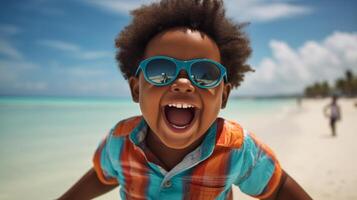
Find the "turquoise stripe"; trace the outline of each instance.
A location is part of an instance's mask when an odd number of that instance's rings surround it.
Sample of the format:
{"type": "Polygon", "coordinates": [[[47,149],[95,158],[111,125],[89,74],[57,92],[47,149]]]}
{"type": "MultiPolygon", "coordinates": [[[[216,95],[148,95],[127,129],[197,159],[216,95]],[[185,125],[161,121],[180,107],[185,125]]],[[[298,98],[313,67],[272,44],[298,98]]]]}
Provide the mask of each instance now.
{"type": "Polygon", "coordinates": [[[160,190],[160,195],[158,199],[166,199],[175,200],[179,200],[183,199],[183,195],[182,186],[181,182],[177,181],[176,178],[173,178],[171,181],[171,186],[167,188],[163,187],[161,187],[161,189],[159,185],[160,190]]]}
{"type": "Polygon", "coordinates": [[[225,189],[225,191],[223,191],[217,198],[216,196],[216,200],[226,200],[229,192],[231,189],[231,185],[230,187],[225,189]]]}
{"type": "Polygon", "coordinates": [[[124,177],[122,173],[121,163],[120,160],[120,152],[122,152],[122,149],[124,145],[125,139],[124,137],[115,137],[111,135],[107,151],[109,152],[111,161],[113,167],[117,173],[117,177],[119,184],[125,183],[124,182],[124,177]]]}
{"type": "Polygon", "coordinates": [[[149,180],[147,192],[147,198],[150,199],[156,200],[157,199],[162,199],[179,200],[183,199],[184,192],[183,189],[183,185],[181,181],[181,176],[177,176],[173,178],[170,181],[172,186],[168,187],[162,187],[162,182],[164,178],[164,175],[160,173],[160,168],[156,165],[152,163],[151,162],[149,167],[150,169],[148,174],[149,180]]]}
{"type": "Polygon", "coordinates": [[[265,188],[274,172],[275,168],[274,161],[267,154],[264,150],[260,148],[248,134],[245,134],[244,144],[242,150],[239,161],[237,166],[242,166],[238,173],[243,174],[236,180],[235,184],[239,186],[242,191],[247,194],[255,196],[261,194],[265,188]]]}
{"type": "Polygon", "coordinates": [[[160,170],[155,164],[151,163],[149,163],[148,178],[147,192],[146,196],[151,199],[159,199],[160,186],[161,182],[163,179],[163,175],[159,172],[160,170]]]}
{"type": "Polygon", "coordinates": [[[113,138],[112,133],[113,135],[113,129],[112,129],[109,134],[105,141],[103,141],[104,143],[104,145],[100,153],[100,158],[101,166],[105,176],[111,178],[117,178],[118,172],[117,174],[118,171],[115,166],[115,165],[117,162],[117,160],[115,160],[115,155],[118,155],[118,153],[120,149],[119,148],[115,148],[119,145],[114,145],[115,147],[113,148],[113,138]]]}
{"type": "Polygon", "coordinates": [[[180,176],[175,176],[172,180],[172,181],[174,184],[173,183],[173,187],[176,192],[175,199],[176,199],[180,200],[183,199],[184,191],[184,185],[182,183],[182,177],[180,176]]]}
{"type": "Polygon", "coordinates": [[[110,157],[107,152],[109,152],[105,149],[107,149],[107,144],[105,141],[105,144],[103,148],[100,153],[100,160],[101,170],[102,170],[105,177],[105,178],[109,179],[110,178],[117,178],[117,173],[113,167],[112,166],[111,160],[110,157]]]}

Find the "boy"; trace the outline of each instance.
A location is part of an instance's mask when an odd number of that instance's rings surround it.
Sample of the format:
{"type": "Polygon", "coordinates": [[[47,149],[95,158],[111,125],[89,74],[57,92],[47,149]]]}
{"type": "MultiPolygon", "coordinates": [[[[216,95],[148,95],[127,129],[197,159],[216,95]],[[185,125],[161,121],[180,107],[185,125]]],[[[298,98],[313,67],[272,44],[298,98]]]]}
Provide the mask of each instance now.
{"type": "Polygon", "coordinates": [[[330,126],[332,135],[332,137],[335,137],[337,135],[336,130],[336,122],[340,120],[341,120],[341,111],[340,107],[337,103],[338,97],[337,95],[333,95],[331,99],[332,99],[331,103],[329,104],[324,107],[324,112],[325,116],[329,118],[330,122],[330,126]]]}
{"type": "Polygon", "coordinates": [[[232,199],[232,184],[238,185],[243,192],[260,199],[311,199],[301,187],[282,170],[273,153],[251,134],[236,123],[217,117],[220,109],[225,107],[231,88],[239,86],[245,72],[252,70],[245,62],[251,52],[248,40],[241,30],[243,26],[234,24],[224,16],[223,0],[162,0],[161,2],[142,7],[132,12],[134,17],[132,23],[124,29],[116,41],[116,45],[119,49],[117,56],[122,73],[129,82],[133,101],[139,103],[142,115],[124,120],[118,123],[98,148],[94,157],[94,168],[89,170],[61,199],[88,199],[93,198],[121,185],[120,194],[122,199],[232,199]]]}

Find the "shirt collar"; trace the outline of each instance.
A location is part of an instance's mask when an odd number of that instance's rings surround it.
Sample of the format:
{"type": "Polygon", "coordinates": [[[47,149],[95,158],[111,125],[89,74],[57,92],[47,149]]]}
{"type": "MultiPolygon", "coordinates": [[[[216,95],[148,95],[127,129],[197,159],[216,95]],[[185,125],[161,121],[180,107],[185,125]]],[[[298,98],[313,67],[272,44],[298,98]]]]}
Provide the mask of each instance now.
{"type": "Polygon", "coordinates": [[[143,142],[147,134],[148,126],[146,122],[143,117],[142,117],[138,125],[137,125],[129,136],[131,142],[138,146],[143,142]]]}

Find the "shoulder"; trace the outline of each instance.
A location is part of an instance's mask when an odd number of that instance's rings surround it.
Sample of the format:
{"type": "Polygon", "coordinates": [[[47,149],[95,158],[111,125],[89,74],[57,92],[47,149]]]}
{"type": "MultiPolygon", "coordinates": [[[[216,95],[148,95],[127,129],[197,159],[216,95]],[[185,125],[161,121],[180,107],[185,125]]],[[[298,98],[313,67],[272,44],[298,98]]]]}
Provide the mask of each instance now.
{"type": "Polygon", "coordinates": [[[142,119],[142,116],[135,116],[120,121],[115,125],[102,141],[97,149],[96,154],[102,154],[102,152],[107,153],[109,157],[113,158],[117,158],[121,151],[123,145],[130,144],[129,142],[129,138],[128,137],[132,132],[138,125],[142,119]]]}
{"type": "Polygon", "coordinates": [[[142,116],[134,116],[120,121],[115,125],[111,131],[111,136],[114,137],[121,137],[129,135],[134,129],[134,128],[138,126],[138,125],[142,119],[142,116]]]}
{"type": "Polygon", "coordinates": [[[221,118],[218,118],[217,123],[217,145],[220,146],[232,148],[240,148],[243,144],[245,137],[245,135],[247,131],[238,123],[234,121],[221,118]]]}
{"type": "Polygon", "coordinates": [[[234,121],[221,118],[218,118],[217,133],[217,145],[219,146],[228,147],[234,149],[238,149],[255,147],[258,148],[269,149],[260,139],[255,136],[255,134],[250,131],[246,129],[237,122],[234,121]]]}

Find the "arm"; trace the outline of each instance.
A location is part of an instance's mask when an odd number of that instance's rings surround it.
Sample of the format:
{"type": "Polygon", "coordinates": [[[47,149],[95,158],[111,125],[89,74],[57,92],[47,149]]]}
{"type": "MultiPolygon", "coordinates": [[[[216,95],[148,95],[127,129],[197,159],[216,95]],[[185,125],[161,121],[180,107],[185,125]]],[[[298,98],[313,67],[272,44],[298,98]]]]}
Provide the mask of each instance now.
{"type": "Polygon", "coordinates": [[[94,169],[92,168],[76,183],[64,194],[58,199],[61,200],[74,199],[83,200],[88,199],[92,199],[105,193],[108,192],[118,186],[117,184],[115,185],[106,185],[101,182],[98,178],[94,169]]]}
{"type": "Polygon", "coordinates": [[[279,184],[274,193],[269,197],[264,200],[287,200],[285,199],[294,200],[312,200],[312,199],[297,182],[295,182],[293,178],[291,178],[284,170],[279,184]]]}

